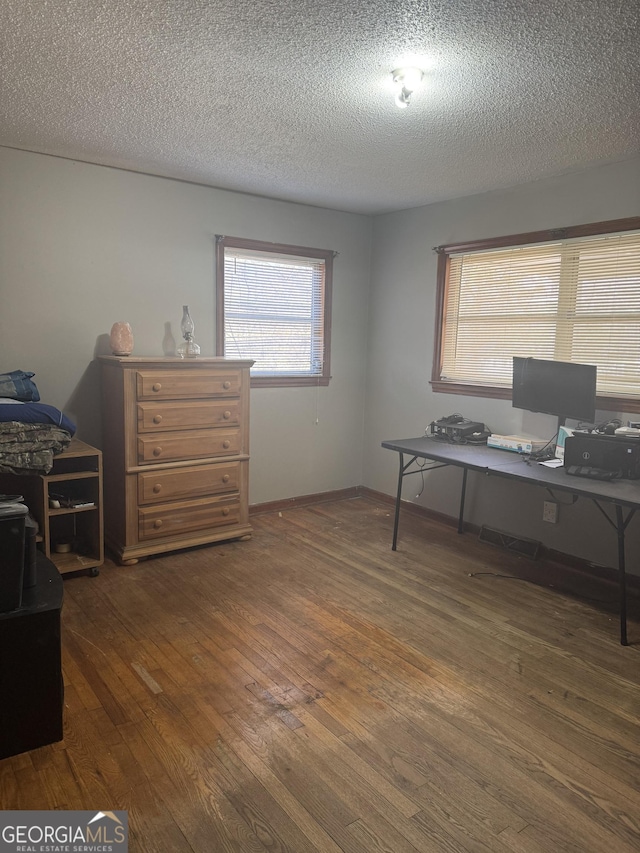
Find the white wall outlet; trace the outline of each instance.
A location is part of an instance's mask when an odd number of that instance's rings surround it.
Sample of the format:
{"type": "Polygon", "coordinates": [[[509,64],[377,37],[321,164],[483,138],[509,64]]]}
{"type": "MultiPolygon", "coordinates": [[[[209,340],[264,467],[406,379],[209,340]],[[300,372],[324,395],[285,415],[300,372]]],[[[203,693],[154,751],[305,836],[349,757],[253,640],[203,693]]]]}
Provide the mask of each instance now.
{"type": "Polygon", "coordinates": [[[543,521],[556,524],[558,520],[558,510],[559,508],[557,503],[550,501],[544,501],[543,506],[543,521]]]}

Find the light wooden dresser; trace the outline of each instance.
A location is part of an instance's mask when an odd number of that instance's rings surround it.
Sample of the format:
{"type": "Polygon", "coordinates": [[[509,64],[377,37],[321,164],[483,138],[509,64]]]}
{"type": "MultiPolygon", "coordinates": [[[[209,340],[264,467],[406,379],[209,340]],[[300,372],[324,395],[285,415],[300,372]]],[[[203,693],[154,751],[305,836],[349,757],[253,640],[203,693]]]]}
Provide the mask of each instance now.
{"type": "Polygon", "coordinates": [[[123,564],[133,564],[143,557],[212,542],[249,536],[248,510],[250,361],[200,357],[196,359],[100,356],[102,367],[105,542],[123,564]]]}

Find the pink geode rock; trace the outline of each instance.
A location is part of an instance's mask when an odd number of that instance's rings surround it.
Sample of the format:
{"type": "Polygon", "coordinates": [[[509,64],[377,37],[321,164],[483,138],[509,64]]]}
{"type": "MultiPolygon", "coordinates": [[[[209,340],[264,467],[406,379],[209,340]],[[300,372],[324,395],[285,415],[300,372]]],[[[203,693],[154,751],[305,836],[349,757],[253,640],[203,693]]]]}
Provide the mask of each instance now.
{"type": "Polygon", "coordinates": [[[110,334],[110,346],[113,354],[119,356],[127,356],[132,353],[134,343],[132,329],[128,322],[120,321],[113,324],[110,334]]]}

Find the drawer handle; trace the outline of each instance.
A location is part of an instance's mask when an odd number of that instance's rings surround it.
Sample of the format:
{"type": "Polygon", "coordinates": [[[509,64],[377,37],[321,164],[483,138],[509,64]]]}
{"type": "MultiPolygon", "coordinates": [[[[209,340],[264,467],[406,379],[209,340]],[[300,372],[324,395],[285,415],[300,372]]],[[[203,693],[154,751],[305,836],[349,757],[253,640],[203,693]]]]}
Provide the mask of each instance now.
{"type": "Polygon", "coordinates": [[[225,483],[229,482],[230,478],[231,477],[227,474],[225,474],[222,478],[222,482],[225,483]]]}
{"type": "Polygon", "coordinates": [[[230,389],[231,386],[231,382],[227,380],[223,382],[223,389],[227,390],[230,389]]]}
{"type": "Polygon", "coordinates": [[[154,383],[152,387],[152,390],[156,392],[160,391],[162,388],[162,384],[160,383],[154,383]]]}
{"type": "Polygon", "coordinates": [[[163,420],[162,415],[161,415],[158,414],[153,417],[153,422],[156,424],[160,424],[162,421],[163,420]]]}
{"type": "Polygon", "coordinates": [[[153,449],[153,455],[156,457],[160,456],[162,453],[162,447],[160,446],[158,446],[153,449]]]}
{"type": "Polygon", "coordinates": [[[230,442],[229,440],[224,440],[222,444],[222,445],[224,449],[228,449],[229,448],[231,443],[230,442]]]}
{"type": "Polygon", "coordinates": [[[223,414],[223,418],[225,419],[229,419],[231,416],[231,412],[229,411],[225,411],[223,414]]]}
{"type": "Polygon", "coordinates": [[[158,483],[153,486],[153,493],[158,494],[162,491],[162,485],[159,483],[158,483]]]}
{"type": "Polygon", "coordinates": [[[222,509],[222,515],[224,516],[228,516],[230,511],[230,509],[226,507],[222,509]]]}
{"type": "Polygon", "coordinates": [[[156,519],[153,524],[153,526],[155,529],[159,529],[163,525],[163,521],[160,519],[156,519]]]}

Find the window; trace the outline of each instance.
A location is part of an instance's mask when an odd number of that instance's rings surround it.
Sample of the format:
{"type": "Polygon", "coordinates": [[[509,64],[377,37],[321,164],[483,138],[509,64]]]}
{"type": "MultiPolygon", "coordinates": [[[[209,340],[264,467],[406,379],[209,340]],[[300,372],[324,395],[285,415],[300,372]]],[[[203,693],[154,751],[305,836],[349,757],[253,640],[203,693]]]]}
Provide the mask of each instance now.
{"type": "Polygon", "coordinates": [[[596,364],[598,369],[598,408],[620,411],[640,412],[640,217],[484,241],[439,247],[436,341],[432,385],[434,391],[503,398],[511,397],[512,356],[519,356],[596,364]]]}
{"type": "Polygon", "coordinates": [[[328,385],[330,377],[330,331],[333,252],[229,237],[217,237],[216,255],[217,281],[217,355],[254,359],[255,363],[251,369],[252,386],[328,385]]]}

